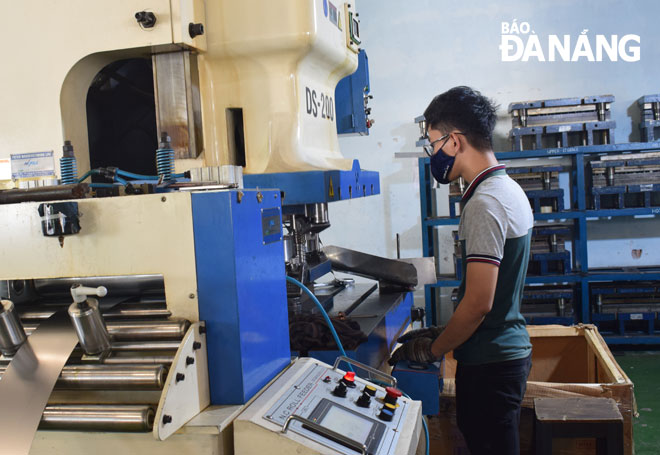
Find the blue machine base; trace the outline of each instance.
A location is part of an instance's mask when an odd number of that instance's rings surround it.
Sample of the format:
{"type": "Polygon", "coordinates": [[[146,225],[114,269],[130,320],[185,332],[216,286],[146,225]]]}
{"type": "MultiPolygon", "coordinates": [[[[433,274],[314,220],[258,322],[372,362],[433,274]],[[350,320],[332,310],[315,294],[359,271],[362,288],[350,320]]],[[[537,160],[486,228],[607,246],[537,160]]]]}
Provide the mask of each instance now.
{"type": "Polygon", "coordinates": [[[391,375],[396,378],[398,382],[397,387],[415,400],[422,401],[422,414],[427,415],[437,415],[440,411],[440,394],[443,388],[443,381],[441,367],[436,364],[420,365],[407,362],[399,362],[394,368],[391,375]]]}
{"type": "Polygon", "coordinates": [[[379,173],[375,171],[366,171],[361,169],[358,161],[354,159],[351,171],[335,170],[264,174],[253,174],[244,176],[244,184],[245,188],[279,189],[283,193],[282,206],[292,206],[308,204],[325,203],[380,194],[379,173]]]}

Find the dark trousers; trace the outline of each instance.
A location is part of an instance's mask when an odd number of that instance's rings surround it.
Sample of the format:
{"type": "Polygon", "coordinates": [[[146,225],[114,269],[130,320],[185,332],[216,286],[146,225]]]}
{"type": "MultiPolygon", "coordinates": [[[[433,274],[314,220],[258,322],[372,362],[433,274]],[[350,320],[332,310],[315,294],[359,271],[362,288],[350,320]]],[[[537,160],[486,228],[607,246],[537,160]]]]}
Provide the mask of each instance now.
{"type": "Polygon", "coordinates": [[[531,366],[531,354],[528,358],[473,366],[458,364],[456,375],[456,390],[457,422],[472,455],[492,454],[505,455],[519,455],[519,437],[520,407],[526,388],[526,383],[531,366]]]}

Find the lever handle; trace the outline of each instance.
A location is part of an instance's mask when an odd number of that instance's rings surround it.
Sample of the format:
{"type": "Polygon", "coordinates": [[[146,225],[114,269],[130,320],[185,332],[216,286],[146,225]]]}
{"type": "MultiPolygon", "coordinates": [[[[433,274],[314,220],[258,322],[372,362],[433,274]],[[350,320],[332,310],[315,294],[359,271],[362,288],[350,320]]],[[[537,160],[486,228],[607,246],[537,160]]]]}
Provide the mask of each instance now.
{"type": "Polygon", "coordinates": [[[85,301],[88,296],[93,296],[104,297],[107,293],[107,287],[101,286],[95,288],[83,286],[76,284],[71,287],[71,294],[75,303],[81,303],[85,301]]]}

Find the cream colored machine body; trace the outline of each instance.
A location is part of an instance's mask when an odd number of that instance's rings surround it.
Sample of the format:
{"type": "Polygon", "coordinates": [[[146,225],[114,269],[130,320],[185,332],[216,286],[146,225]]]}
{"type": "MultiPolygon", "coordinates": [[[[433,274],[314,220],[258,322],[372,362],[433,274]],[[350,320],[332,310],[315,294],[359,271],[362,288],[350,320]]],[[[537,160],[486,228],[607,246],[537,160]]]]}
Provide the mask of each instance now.
{"type": "MultiPolygon", "coordinates": [[[[288,0],[274,2],[262,0],[149,0],[138,5],[131,0],[74,0],[47,6],[36,0],[26,0],[4,4],[0,35],[12,46],[0,76],[0,105],[0,159],[19,153],[54,151],[56,161],[61,155],[61,146],[65,138],[74,144],[80,172],[89,169],[86,103],[88,90],[97,73],[111,62],[132,57],[150,58],[163,53],[190,51],[194,60],[192,66],[181,63],[175,76],[164,69],[157,73],[156,89],[171,77],[183,79],[171,92],[157,94],[160,129],[166,129],[173,137],[177,159],[186,160],[177,165],[182,168],[242,164],[248,174],[317,169],[350,169],[350,162],[339,153],[334,115],[334,88],[341,78],[356,70],[358,39],[351,39],[350,18],[356,3],[288,0]],[[135,19],[138,12],[153,13],[156,23],[147,27],[135,19]],[[244,157],[237,155],[235,134],[244,135],[244,157]],[[194,135],[188,133],[190,124],[196,122],[198,144],[189,147],[194,135]],[[203,34],[194,36],[191,27],[203,25],[203,34]],[[235,121],[243,121],[243,132],[235,133],[235,121]],[[202,106],[192,106],[198,98],[202,106]]],[[[163,63],[153,65],[162,69],[163,63]]]]}
{"type": "MultiPolygon", "coordinates": [[[[223,193],[223,188],[191,185],[186,191],[116,197],[69,200],[80,214],[80,233],[52,237],[45,233],[67,217],[41,211],[40,202],[60,203],[51,199],[18,199],[31,202],[0,204],[0,282],[10,282],[4,290],[15,302],[29,340],[41,335],[53,312],[71,305],[64,291],[70,285],[108,286],[108,296],[99,300],[111,342],[110,352],[89,356],[77,348],[58,372],[29,454],[181,454],[230,454],[234,451],[232,422],[244,409],[244,405],[208,406],[220,384],[213,377],[213,365],[235,361],[270,379],[290,362],[287,329],[255,315],[255,326],[238,327],[239,346],[224,358],[205,359],[219,333],[212,328],[226,322],[203,310],[201,283],[226,264],[248,265],[241,304],[256,302],[279,306],[287,324],[280,191],[230,190],[224,200],[236,213],[252,203],[259,218],[245,218],[247,227],[236,224],[231,232],[212,231],[206,238],[200,226],[223,226],[222,220],[238,221],[230,215],[213,219],[214,210],[195,208],[210,190],[223,193]],[[254,227],[256,249],[204,269],[199,243],[236,235],[234,243],[214,245],[222,253],[246,243],[236,238],[254,227]],[[265,331],[252,328],[269,323],[285,342],[286,356],[266,358],[250,357],[250,347],[270,343],[265,331]],[[244,289],[268,289],[268,295],[256,299],[244,289]],[[269,267],[261,267],[260,248],[268,249],[269,267]]],[[[0,188],[17,187],[20,182],[11,178],[10,156],[53,151],[50,175],[24,178],[41,187],[63,177],[58,166],[64,141],[71,141],[80,175],[90,169],[90,135],[88,121],[88,92],[103,70],[116,61],[139,58],[152,61],[157,132],[170,134],[177,172],[191,170],[192,183],[213,181],[225,165],[243,166],[247,174],[319,170],[351,170],[351,163],[339,152],[333,99],[337,81],[355,71],[360,40],[354,1],[298,0],[145,0],[70,0],[65,2],[21,1],[3,4],[0,35],[9,45],[0,80],[0,188]]],[[[15,380],[20,350],[0,359],[0,371],[4,384],[15,380]]],[[[409,430],[418,435],[419,417],[411,412],[409,430]]],[[[245,380],[254,389],[266,389],[251,376],[245,380]]],[[[260,393],[245,390],[241,404],[260,393]]],[[[238,324],[224,326],[228,333],[238,324]]]]}

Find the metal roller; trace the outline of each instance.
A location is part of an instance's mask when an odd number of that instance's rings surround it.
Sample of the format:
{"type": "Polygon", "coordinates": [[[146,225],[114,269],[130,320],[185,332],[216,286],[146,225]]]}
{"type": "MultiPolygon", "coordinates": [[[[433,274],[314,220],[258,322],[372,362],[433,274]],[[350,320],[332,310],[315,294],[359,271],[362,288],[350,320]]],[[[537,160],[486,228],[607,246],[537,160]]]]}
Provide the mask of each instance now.
{"type": "MultiPolygon", "coordinates": [[[[167,368],[163,365],[133,365],[129,366],[111,365],[77,365],[75,366],[65,366],[56,382],[56,389],[79,390],[157,390],[162,389],[167,375],[167,368]]],[[[7,366],[0,366],[0,377],[5,373],[7,366]]]]}
{"type": "Polygon", "coordinates": [[[88,183],[79,183],[77,184],[61,185],[27,189],[13,189],[0,192],[0,204],[10,204],[22,202],[35,202],[61,200],[79,199],[84,197],[89,193],[90,189],[88,183]]]}
{"type": "MultiPolygon", "coordinates": [[[[166,308],[163,301],[163,304],[156,303],[134,304],[121,304],[105,311],[101,309],[102,316],[107,319],[118,318],[167,318],[171,316],[171,312],[166,308]]],[[[58,309],[51,306],[42,305],[29,308],[18,307],[17,309],[22,319],[27,320],[40,320],[49,318],[58,309]]]]}
{"type": "Polygon", "coordinates": [[[128,351],[169,351],[176,352],[179,346],[179,342],[173,341],[158,341],[138,342],[134,342],[113,342],[111,346],[111,351],[119,352],[128,351]]]}
{"type": "MultiPolygon", "coordinates": [[[[155,321],[125,321],[112,320],[105,322],[108,332],[114,340],[122,341],[135,340],[179,340],[183,338],[190,325],[189,321],[185,320],[155,321]]],[[[38,324],[32,323],[24,324],[25,331],[28,335],[38,327],[38,324]]]]}
{"type": "Polygon", "coordinates": [[[154,417],[153,407],[141,405],[52,405],[45,408],[39,428],[78,431],[111,431],[134,432],[150,431],[153,427],[154,417]]]}
{"type": "Polygon", "coordinates": [[[101,360],[101,363],[108,365],[132,365],[136,364],[151,365],[172,365],[174,358],[174,354],[170,355],[140,356],[122,356],[112,355],[101,360]]]}
{"type": "Polygon", "coordinates": [[[13,302],[9,300],[0,300],[0,350],[3,355],[13,355],[26,340],[26,334],[20,320],[17,315],[13,302]]]}

